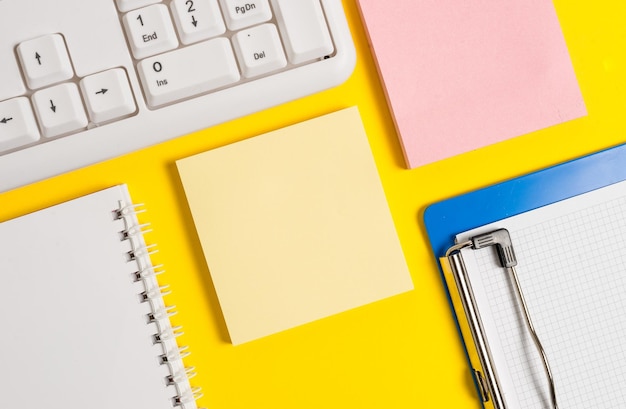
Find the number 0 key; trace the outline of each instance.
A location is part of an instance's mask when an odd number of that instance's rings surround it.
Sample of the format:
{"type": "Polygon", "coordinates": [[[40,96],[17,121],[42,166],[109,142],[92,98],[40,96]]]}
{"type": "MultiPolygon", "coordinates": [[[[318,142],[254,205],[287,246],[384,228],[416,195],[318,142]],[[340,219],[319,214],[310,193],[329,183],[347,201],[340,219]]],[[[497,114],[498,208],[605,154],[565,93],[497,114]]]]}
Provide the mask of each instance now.
{"type": "Polygon", "coordinates": [[[230,42],[227,38],[218,38],[193,45],[143,60],[137,65],[148,104],[153,108],[228,85],[240,80],[240,74],[230,42]]]}

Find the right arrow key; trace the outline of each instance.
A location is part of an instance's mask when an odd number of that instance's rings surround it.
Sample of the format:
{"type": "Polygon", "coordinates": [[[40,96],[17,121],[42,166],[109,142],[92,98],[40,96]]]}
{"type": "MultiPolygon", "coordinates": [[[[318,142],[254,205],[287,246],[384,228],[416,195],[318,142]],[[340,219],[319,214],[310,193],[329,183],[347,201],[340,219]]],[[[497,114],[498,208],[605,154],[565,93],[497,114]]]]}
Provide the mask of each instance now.
{"type": "Polygon", "coordinates": [[[133,114],[136,110],[136,106],[125,70],[121,68],[116,68],[83,78],[80,82],[80,86],[89,114],[90,119],[97,124],[101,124],[112,120],[116,120],[133,114]]]}

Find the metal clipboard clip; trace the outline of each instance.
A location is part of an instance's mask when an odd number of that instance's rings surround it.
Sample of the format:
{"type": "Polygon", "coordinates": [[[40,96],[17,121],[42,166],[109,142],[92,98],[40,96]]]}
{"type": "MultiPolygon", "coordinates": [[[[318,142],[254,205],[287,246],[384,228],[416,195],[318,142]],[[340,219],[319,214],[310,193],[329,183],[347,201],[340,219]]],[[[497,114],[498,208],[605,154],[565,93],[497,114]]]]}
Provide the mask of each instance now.
{"type": "Polygon", "coordinates": [[[505,229],[499,229],[494,231],[475,236],[464,242],[456,244],[448,249],[445,256],[439,259],[464,339],[467,345],[470,339],[477,350],[470,351],[470,360],[473,367],[476,383],[479,387],[483,403],[490,403],[494,409],[507,409],[500,382],[493,360],[483,325],[462,255],[461,250],[466,248],[476,250],[495,246],[500,264],[508,272],[516,290],[518,303],[524,315],[527,327],[535,344],[536,349],[541,356],[550,391],[551,405],[552,409],[558,409],[553,376],[544,350],[534,328],[517,276],[515,268],[517,261],[509,232],[505,229]]]}

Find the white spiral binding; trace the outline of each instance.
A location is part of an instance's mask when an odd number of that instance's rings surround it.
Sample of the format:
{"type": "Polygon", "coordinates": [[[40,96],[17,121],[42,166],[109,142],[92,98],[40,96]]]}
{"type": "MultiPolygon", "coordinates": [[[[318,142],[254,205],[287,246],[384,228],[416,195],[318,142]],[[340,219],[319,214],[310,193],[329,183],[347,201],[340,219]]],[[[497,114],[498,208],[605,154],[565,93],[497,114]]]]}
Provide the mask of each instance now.
{"type": "Polygon", "coordinates": [[[147,246],[142,236],[149,231],[149,224],[139,224],[136,215],[144,211],[140,205],[136,205],[120,203],[120,208],[115,212],[117,219],[124,221],[124,230],[120,232],[122,241],[128,241],[130,249],[127,255],[128,261],[136,264],[137,269],[133,276],[136,282],[142,282],[145,290],[139,294],[140,302],[149,302],[151,312],[147,317],[147,322],[156,325],[157,331],[153,336],[153,343],[162,345],[163,353],[159,358],[162,365],[168,365],[169,373],[165,380],[165,385],[176,387],[176,395],[172,397],[172,406],[184,409],[196,409],[196,400],[202,397],[200,388],[191,387],[188,380],[195,376],[194,368],[188,368],[184,366],[183,359],[190,354],[187,347],[179,347],[176,341],[177,337],[183,334],[181,327],[172,327],[169,318],[176,313],[174,306],[166,306],[162,298],[169,293],[168,286],[159,286],[155,276],[164,272],[162,265],[153,266],[149,256],[157,251],[155,245],[147,246]]]}

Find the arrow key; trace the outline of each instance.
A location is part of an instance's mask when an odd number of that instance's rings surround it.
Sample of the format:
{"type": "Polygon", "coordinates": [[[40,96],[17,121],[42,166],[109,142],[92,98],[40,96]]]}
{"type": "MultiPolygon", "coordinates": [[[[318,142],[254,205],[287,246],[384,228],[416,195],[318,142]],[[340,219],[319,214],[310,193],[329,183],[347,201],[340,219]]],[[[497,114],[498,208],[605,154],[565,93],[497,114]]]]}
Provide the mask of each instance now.
{"type": "Polygon", "coordinates": [[[86,128],[88,121],[77,86],[72,83],[64,83],[56,86],[35,92],[32,97],[35,112],[40,124],[42,132],[44,137],[49,138],[77,131],[86,128]]]}
{"type": "Polygon", "coordinates": [[[24,74],[28,86],[32,89],[36,89],[50,85],[72,78],[74,74],[66,46],[62,36],[58,34],[54,34],[37,38],[20,43],[17,47],[17,52],[24,74]]]}
{"type": "Polygon", "coordinates": [[[40,134],[29,102],[26,97],[21,97],[1,102],[0,103],[0,152],[6,151],[21,146],[36,142],[40,139],[40,134]]]}
{"type": "Polygon", "coordinates": [[[80,82],[80,87],[91,119],[94,123],[99,124],[124,117],[130,115],[136,111],[136,106],[125,70],[121,68],[116,68],[83,78],[80,82]]]}

